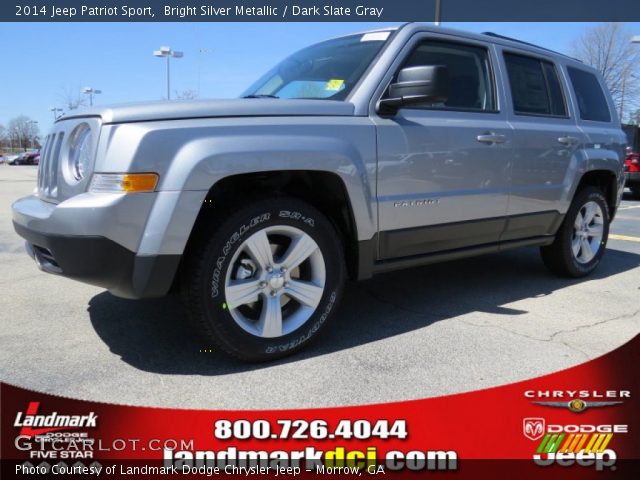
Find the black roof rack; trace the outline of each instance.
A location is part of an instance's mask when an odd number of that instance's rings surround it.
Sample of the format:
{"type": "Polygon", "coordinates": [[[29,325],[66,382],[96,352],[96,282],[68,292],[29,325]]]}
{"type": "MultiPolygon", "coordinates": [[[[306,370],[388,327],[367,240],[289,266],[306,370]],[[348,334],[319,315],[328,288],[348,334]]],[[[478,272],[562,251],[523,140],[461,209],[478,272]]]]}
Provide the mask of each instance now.
{"type": "Polygon", "coordinates": [[[492,32],[482,32],[483,35],[485,35],[510,41],[522,44],[533,47],[559,55],[574,60],[578,61],[582,63],[582,61],[578,59],[556,51],[514,38],[502,35],[492,32]]]}

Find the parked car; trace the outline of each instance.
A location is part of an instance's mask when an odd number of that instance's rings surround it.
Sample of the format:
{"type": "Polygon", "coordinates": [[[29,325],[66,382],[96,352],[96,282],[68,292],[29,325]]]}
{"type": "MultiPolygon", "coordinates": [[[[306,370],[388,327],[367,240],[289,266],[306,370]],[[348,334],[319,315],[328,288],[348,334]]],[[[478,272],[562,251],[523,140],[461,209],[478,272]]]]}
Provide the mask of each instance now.
{"type": "Polygon", "coordinates": [[[5,156],[4,162],[8,164],[9,164],[19,156],[19,154],[10,154],[12,155],[5,156]]]}
{"type": "Polygon", "coordinates": [[[11,165],[38,165],[40,158],[40,151],[30,151],[28,152],[23,152],[10,162],[11,165]]]}
{"type": "Polygon", "coordinates": [[[631,191],[634,198],[640,200],[640,153],[634,152],[629,148],[626,155],[624,168],[626,176],[626,185],[631,191]]]}
{"type": "Polygon", "coordinates": [[[363,280],[377,273],[524,246],[541,246],[542,260],[556,274],[571,277],[587,276],[599,266],[623,191],[624,136],[611,98],[598,71],[567,56],[494,34],[475,34],[416,24],[335,38],[300,50],[265,74],[238,99],[148,103],[70,112],[55,123],[45,142],[36,193],[13,203],[14,226],[41,270],[108,288],[115,295],[130,298],[158,297],[180,288],[187,313],[216,347],[243,360],[262,361],[290,354],[313,342],[335,314],[346,277],[363,280]]]}
{"type": "Polygon", "coordinates": [[[9,165],[25,165],[26,158],[29,154],[29,152],[22,152],[9,161],[9,165]]]}
{"type": "Polygon", "coordinates": [[[27,152],[22,161],[24,165],[39,165],[40,153],[39,151],[33,151],[31,152],[27,152]]]}

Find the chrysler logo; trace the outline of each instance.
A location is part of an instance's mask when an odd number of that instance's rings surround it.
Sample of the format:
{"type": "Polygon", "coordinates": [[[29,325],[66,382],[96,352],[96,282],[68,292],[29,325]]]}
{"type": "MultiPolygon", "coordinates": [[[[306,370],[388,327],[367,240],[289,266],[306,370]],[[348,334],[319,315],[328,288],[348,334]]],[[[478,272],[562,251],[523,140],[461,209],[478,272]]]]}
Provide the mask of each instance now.
{"type": "Polygon", "coordinates": [[[622,404],[622,401],[585,401],[581,399],[572,399],[574,400],[557,402],[553,401],[534,401],[533,404],[550,407],[554,407],[567,408],[573,412],[580,413],[591,407],[604,407],[622,404]]]}

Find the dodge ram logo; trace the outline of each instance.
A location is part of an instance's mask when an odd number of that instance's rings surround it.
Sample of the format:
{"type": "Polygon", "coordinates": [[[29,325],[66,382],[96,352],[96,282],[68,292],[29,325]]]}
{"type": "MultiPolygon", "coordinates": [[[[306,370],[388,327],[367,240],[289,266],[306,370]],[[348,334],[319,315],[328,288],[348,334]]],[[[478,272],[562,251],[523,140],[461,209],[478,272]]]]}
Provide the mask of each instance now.
{"type": "Polygon", "coordinates": [[[545,429],[545,418],[523,418],[523,433],[525,437],[531,440],[536,440],[540,438],[544,435],[545,429]]]}

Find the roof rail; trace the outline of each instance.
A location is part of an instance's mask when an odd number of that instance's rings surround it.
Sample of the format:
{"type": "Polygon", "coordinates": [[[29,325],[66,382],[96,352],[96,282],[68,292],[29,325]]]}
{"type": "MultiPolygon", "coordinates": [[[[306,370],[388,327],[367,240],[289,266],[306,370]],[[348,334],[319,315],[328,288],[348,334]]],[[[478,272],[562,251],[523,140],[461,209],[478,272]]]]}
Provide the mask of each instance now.
{"type": "Polygon", "coordinates": [[[582,60],[578,59],[562,53],[543,47],[524,41],[510,37],[502,35],[492,32],[482,32],[483,35],[485,35],[510,41],[530,46],[562,56],[583,63],[582,60]]]}

